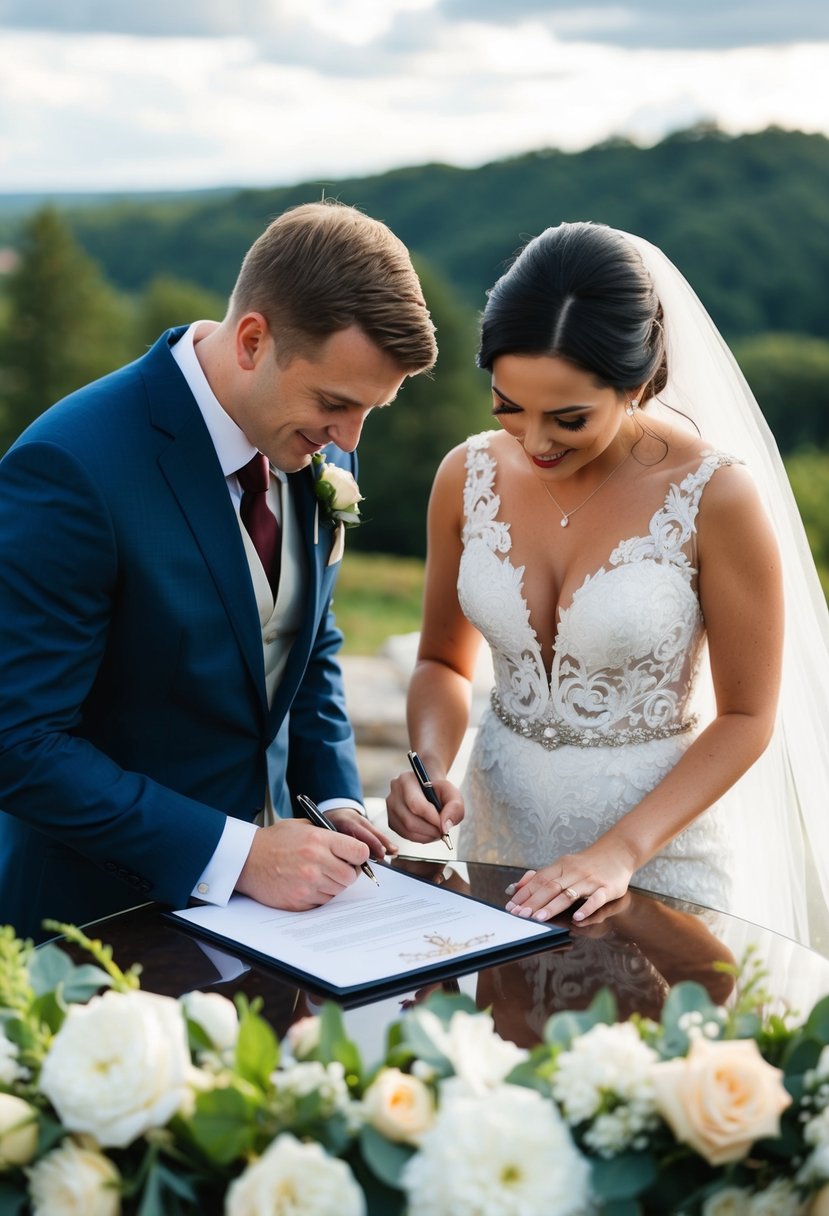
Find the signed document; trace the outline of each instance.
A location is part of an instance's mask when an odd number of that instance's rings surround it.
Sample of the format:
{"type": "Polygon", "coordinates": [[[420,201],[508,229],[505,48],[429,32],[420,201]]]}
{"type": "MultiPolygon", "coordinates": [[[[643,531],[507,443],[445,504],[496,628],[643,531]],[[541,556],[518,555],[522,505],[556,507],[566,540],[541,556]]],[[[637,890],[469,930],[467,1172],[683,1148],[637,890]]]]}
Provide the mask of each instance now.
{"type": "Polygon", "coordinates": [[[471,898],[382,865],[375,865],[379,887],[362,877],[328,903],[316,909],[296,913],[269,908],[245,896],[234,895],[226,907],[204,905],[173,912],[171,918],[206,936],[231,944],[292,974],[323,993],[344,997],[351,994],[402,991],[417,984],[451,977],[548,948],[568,937],[565,929],[522,919],[471,898]]]}

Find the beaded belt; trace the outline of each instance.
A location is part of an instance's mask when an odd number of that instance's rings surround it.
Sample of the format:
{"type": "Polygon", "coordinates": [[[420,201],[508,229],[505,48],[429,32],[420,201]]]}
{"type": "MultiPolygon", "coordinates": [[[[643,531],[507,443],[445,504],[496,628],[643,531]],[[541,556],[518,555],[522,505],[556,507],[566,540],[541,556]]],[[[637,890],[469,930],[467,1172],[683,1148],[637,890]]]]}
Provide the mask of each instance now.
{"type": "Polygon", "coordinates": [[[619,747],[673,737],[694,728],[698,722],[698,716],[694,715],[686,720],[653,727],[644,726],[617,730],[607,730],[573,727],[563,723],[554,725],[545,721],[532,720],[510,713],[502,704],[495,689],[490,693],[490,701],[493,711],[502,723],[515,733],[536,742],[548,751],[567,745],[582,747],[619,747]]]}

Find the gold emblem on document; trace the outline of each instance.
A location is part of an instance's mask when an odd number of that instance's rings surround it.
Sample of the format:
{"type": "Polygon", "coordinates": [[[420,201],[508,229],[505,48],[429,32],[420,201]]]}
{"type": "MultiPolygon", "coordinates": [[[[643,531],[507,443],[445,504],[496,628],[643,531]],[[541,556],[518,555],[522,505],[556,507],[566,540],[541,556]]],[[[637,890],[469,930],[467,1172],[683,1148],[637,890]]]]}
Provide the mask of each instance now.
{"type": "Polygon", "coordinates": [[[470,949],[475,946],[483,945],[494,937],[493,933],[476,936],[464,942],[458,942],[438,933],[431,933],[424,935],[425,942],[434,948],[426,952],[413,954],[405,953],[399,956],[404,959],[414,961],[422,961],[436,958],[449,957],[470,949]]]}

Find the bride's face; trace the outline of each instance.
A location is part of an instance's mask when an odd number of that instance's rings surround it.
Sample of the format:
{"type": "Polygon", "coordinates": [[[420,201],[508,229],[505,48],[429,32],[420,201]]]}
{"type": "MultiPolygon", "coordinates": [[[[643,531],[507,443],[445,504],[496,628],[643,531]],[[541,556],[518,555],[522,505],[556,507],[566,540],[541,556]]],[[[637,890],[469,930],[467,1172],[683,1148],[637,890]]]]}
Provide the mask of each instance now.
{"type": "Polygon", "coordinates": [[[555,479],[565,478],[600,457],[620,455],[625,444],[624,433],[626,396],[614,389],[598,385],[593,376],[563,359],[549,356],[503,355],[494,359],[492,377],[493,415],[520,445],[533,468],[543,473],[560,473],[555,479]]]}

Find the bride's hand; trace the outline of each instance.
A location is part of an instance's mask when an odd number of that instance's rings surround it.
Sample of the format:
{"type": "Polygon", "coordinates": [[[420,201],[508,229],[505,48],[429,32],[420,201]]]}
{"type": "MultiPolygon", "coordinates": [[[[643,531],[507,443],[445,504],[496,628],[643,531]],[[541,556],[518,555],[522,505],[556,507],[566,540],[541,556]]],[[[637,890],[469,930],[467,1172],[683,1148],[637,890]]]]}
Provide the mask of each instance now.
{"type": "Polygon", "coordinates": [[[537,871],[529,871],[515,884],[507,888],[506,894],[510,897],[505,909],[516,915],[544,922],[573,909],[573,920],[580,923],[612,901],[620,899],[626,892],[637,864],[625,848],[601,840],[579,853],[563,856],[551,865],[537,871]]]}
{"type": "Polygon", "coordinates": [[[430,843],[439,839],[464,818],[463,800],[459,789],[446,779],[433,778],[433,787],[444,807],[439,813],[425,798],[413,773],[405,771],[391,781],[389,794],[386,801],[389,826],[402,837],[417,843],[430,843]]]}

